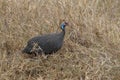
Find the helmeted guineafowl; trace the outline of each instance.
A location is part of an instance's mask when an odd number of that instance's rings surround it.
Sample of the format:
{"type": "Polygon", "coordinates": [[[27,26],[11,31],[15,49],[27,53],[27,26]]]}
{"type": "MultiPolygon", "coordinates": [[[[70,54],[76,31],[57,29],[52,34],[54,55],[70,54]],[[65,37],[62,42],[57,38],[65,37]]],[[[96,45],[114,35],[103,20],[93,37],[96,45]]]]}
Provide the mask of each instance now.
{"type": "Polygon", "coordinates": [[[54,53],[59,50],[62,46],[65,33],[65,28],[67,24],[68,26],[68,23],[64,21],[61,25],[60,27],[62,31],[59,33],[45,34],[47,35],[38,36],[34,37],[28,41],[27,45],[22,52],[25,53],[31,54],[34,53],[42,53],[42,52],[46,54],[49,54],[54,53]]]}

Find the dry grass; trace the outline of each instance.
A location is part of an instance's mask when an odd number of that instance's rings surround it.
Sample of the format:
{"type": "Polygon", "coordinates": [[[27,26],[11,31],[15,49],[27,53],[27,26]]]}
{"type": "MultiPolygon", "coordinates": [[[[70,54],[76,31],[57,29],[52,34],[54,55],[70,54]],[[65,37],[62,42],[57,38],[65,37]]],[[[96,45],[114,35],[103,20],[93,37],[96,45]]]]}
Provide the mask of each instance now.
{"type": "Polygon", "coordinates": [[[0,0],[0,57],[0,80],[120,80],[120,0],[0,0]],[[55,54],[49,55],[47,59],[41,56],[34,58],[25,57],[21,52],[25,45],[27,41],[34,36],[54,32],[58,30],[58,26],[62,19],[68,20],[69,25],[66,29],[66,34],[64,42],[64,47],[55,54]]]}

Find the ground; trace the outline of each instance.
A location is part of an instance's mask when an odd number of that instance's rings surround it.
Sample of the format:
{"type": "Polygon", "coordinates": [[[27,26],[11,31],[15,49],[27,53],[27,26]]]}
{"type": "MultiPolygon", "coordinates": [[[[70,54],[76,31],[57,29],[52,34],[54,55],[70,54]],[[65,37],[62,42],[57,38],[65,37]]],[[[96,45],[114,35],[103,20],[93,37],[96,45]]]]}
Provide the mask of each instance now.
{"type": "Polygon", "coordinates": [[[62,0],[0,0],[0,80],[120,80],[120,24],[120,1],[118,0],[62,0]],[[66,32],[64,40],[64,44],[62,48],[57,52],[53,54],[47,55],[47,59],[42,55],[35,57],[31,55],[24,54],[21,52],[26,45],[28,40],[33,37],[39,35],[47,34],[55,32],[60,32],[59,26],[62,21],[63,20],[67,21],[70,25],[66,27],[66,32]]]}

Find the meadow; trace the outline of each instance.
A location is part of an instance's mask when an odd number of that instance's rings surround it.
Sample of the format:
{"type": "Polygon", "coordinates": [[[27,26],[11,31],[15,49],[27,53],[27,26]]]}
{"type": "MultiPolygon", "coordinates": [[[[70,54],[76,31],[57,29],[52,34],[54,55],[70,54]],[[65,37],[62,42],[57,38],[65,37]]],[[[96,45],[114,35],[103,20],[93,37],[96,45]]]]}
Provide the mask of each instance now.
{"type": "Polygon", "coordinates": [[[0,80],[120,80],[120,0],[0,0],[0,80]],[[66,28],[66,32],[63,47],[57,52],[53,54],[49,55],[45,58],[42,56],[38,56],[36,57],[25,54],[21,52],[26,45],[28,40],[33,37],[39,35],[48,34],[61,31],[59,27],[62,20],[66,20],[69,24],[66,28]]]}

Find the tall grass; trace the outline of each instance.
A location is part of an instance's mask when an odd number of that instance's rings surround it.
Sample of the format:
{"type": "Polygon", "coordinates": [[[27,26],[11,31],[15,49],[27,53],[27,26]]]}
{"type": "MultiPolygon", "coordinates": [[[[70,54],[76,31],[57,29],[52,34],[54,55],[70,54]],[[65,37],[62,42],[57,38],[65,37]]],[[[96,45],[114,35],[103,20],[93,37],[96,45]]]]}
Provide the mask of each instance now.
{"type": "Polygon", "coordinates": [[[15,0],[0,0],[0,80],[65,80],[119,80],[120,68],[120,0],[74,0],[76,1],[70,0],[15,0]],[[36,58],[30,58],[30,56],[21,53],[21,51],[25,46],[28,40],[34,36],[56,32],[59,32],[59,25],[63,19],[68,21],[69,25],[66,29],[66,33],[63,46],[61,50],[54,54],[48,56],[47,60],[43,56],[39,56],[36,58]]]}

